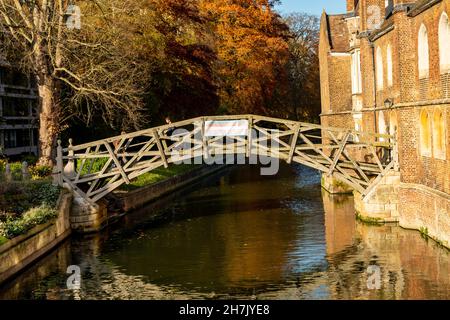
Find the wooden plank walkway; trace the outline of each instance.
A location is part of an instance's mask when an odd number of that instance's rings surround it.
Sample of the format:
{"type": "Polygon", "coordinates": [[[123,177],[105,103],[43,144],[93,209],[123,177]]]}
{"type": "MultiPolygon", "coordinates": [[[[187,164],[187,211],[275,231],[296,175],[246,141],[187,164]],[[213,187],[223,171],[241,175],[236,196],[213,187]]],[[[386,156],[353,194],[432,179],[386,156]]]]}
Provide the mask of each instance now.
{"type": "Polygon", "coordinates": [[[63,148],[59,140],[57,155],[58,180],[61,185],[67,186],[90,203],[94,204],[123,184],[128,183],[133,179],[162,166],[167,167],[172,164],[199,157],[206,159],[228,155],[243,155],[248,157],[265,156],[277,158],[290,163],[294,162],[311,167],[342,181],[364,194],[388,171],[398,167],[395,136],[361,132],[338,128],[323,127],[319,125],[253,115],[237,115],[235,116],[217,116],[196,118],[79,145],[73,145],[71,141],[67,148],[63,148]],[[248,121],[248,133],[232,136],[212,136],[206,134],[205,124],[211,121],[222,122],[235,120],[248,121]]]}

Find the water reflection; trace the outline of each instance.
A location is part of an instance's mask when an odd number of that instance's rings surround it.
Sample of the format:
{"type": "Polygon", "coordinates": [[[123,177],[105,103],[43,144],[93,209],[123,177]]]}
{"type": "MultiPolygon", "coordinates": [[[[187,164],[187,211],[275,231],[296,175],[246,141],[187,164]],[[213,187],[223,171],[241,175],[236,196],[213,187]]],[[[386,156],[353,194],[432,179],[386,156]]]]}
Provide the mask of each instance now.
{"type": "Polygon", "coordinates": [[[308,299],[439,299],[450,298],[450,279],[449,252],[422,238],[418,232],[404,230],[395,226],[369,226],[355,221],[352,196],[333,196],[320,189],[320,176],[316,172],[301,166],[282,166],[280,174],[275,177],[260,177],[259,168],[238,167],[201,183],[188,192],[182,192],[128,216],[115,229],[87,238],[73,238],[8,285],[0,289],[0,299],[197,299],[201,298],[308,299]],[[66,269],[71,263],[82,267],[82,287],[80,293],[66,290],[66,269]],[[367,290],[369,264],[381,267],[380,290],[367,290]]]}

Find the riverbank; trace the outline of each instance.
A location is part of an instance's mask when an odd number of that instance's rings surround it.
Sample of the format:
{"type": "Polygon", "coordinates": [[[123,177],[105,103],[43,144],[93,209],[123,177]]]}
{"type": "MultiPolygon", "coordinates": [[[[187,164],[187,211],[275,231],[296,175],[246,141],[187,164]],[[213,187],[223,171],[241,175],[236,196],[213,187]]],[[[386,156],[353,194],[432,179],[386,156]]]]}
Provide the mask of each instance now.
{"type": "MultiPolygon", "coordinates": [[[[12,227],[8,229],[9,233],[19,232],[9,239],[1,235],[0,240],[0,284],[13,277],[42,257],[47,254],[69,236],[74,228],[73,221],[71,214],[73,197],[69,191],[62,190],[54,206],[55,217],[21,231],[20,228],[25,228],[21,220],[17,219],[12,227]]],[[[188,166],[184,165],[159,172],[154,172],[134,181],[123,189],[116,192],[110,200],[117,201],[115,205],[120,204],[120,213],[107,211],[104,226],[113,224],[129,211],[139,208],[166,195],[181,189],[189,184],[193,183],[225,167],[223,166],[188,166]]],[[[24,206],[25,199],[21,199],[19,195],[15,195],[15,206],[24,206]]],[[[51,197],[51,192],[41,192],[35,197],[51,197]]],[[[35,182],[30,186],[38,186],[43,183],[35,182]]],[[[30,195],[26,195],[29,202],[30,195]]],[[[109,206],[102,203],[102,207],[109,206]]],[[[5,204],[4,209],[9,208],[5,204]]]]}
{"type": "Polygon", "coordinates": [[[114,224],[130,211],[137,209],[170,193],[182,188],[203,178],[225,167],[224,165],[206,166],[182,166],[169,167],[166,172],[162,169],[146,175],[133,181],[129,185],[117,190],[101,201],[95,206],[85,203],[83,199],[78,197],[74,197],[74,204],[70,218],[72,231],[83,234],[98,232],[108,226],[114,224]],[[158,181],[147,185],[143,182],[153,182],[158,181]]]}
{"type": "Polygon", "coordinates": [[[190,168],[183,167],[179,170],[180,174],[173,175],[157,182],[137,188],[135,186],[136,184],[129,186],[124,189],[114,192],[114,195],[118,201],[120,207],[125,213],[142,207],[147,204],[163,196],[180,189],[219,170],[223,169],[226,166],[217,165],[212,166],[193,166],[190,168]]]}
{"type": "Polygon", "coordinates": [[[57,202],[57,217],[45,223],[37,225],[25,233],[8,240],[3,243],[0,247],[0,284],[8,280],[32,264],[37,260],[48,253],[70,235],[71,231],[69,220],[72,198],[72,194],[66,191],[62,191],[57,202]]]}

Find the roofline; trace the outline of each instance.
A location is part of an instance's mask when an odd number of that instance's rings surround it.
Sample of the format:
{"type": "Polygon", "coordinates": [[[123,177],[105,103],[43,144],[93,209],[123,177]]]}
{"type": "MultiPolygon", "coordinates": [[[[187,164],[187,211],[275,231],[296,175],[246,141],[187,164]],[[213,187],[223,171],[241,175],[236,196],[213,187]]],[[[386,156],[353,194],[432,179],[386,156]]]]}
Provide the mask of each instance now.
{"type": "Polygon", "coordinates": [[[407,15],[410,17],[414,17],[425,11],[430,8],[439,3],[443,1],[441,0],[431,0],[427,2],[426,2],[414,7],[409,11],[407,15]]]}

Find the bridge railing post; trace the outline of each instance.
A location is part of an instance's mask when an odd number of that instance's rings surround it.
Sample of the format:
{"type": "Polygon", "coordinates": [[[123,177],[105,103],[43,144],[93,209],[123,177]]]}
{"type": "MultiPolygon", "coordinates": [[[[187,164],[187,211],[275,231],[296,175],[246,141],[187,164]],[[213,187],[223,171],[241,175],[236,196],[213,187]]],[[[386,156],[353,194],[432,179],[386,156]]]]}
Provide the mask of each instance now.
{"type": "Polygon", "coordinates": [[[399,159],[398,140],[398,135],[396,131],[394,134],[394,135],[392,151],[393,153],[394,169],[397,173],[400,169],[399,159]]]}
{"type": "Polygon", "coordinates": [[[204,117],[202,118],[201,127],[202,144],[203,158],[206,160],[210,159],[209,158],[209,148],[207,139],[206,134],[206,120],[204,117]]]}
{"type": "Polygon", "coordinates": [[[248,119],[248,127],[247,142],[247,146],[246,157],[250,159],[252,155],[252,146],[253,142],[252,138],[253,132],[253,118],[251,115],[248,119]]]}
{"type": "Polygon", "coordinates": [[[62,177],[63,171],[63,149],[61,145],[61,140],[58,140],[57,143],[57,148],[56,165],[55,176],[56,174],[55,180],[56,184],[62,187],[63,185],[63,175],[62,177]]]}

